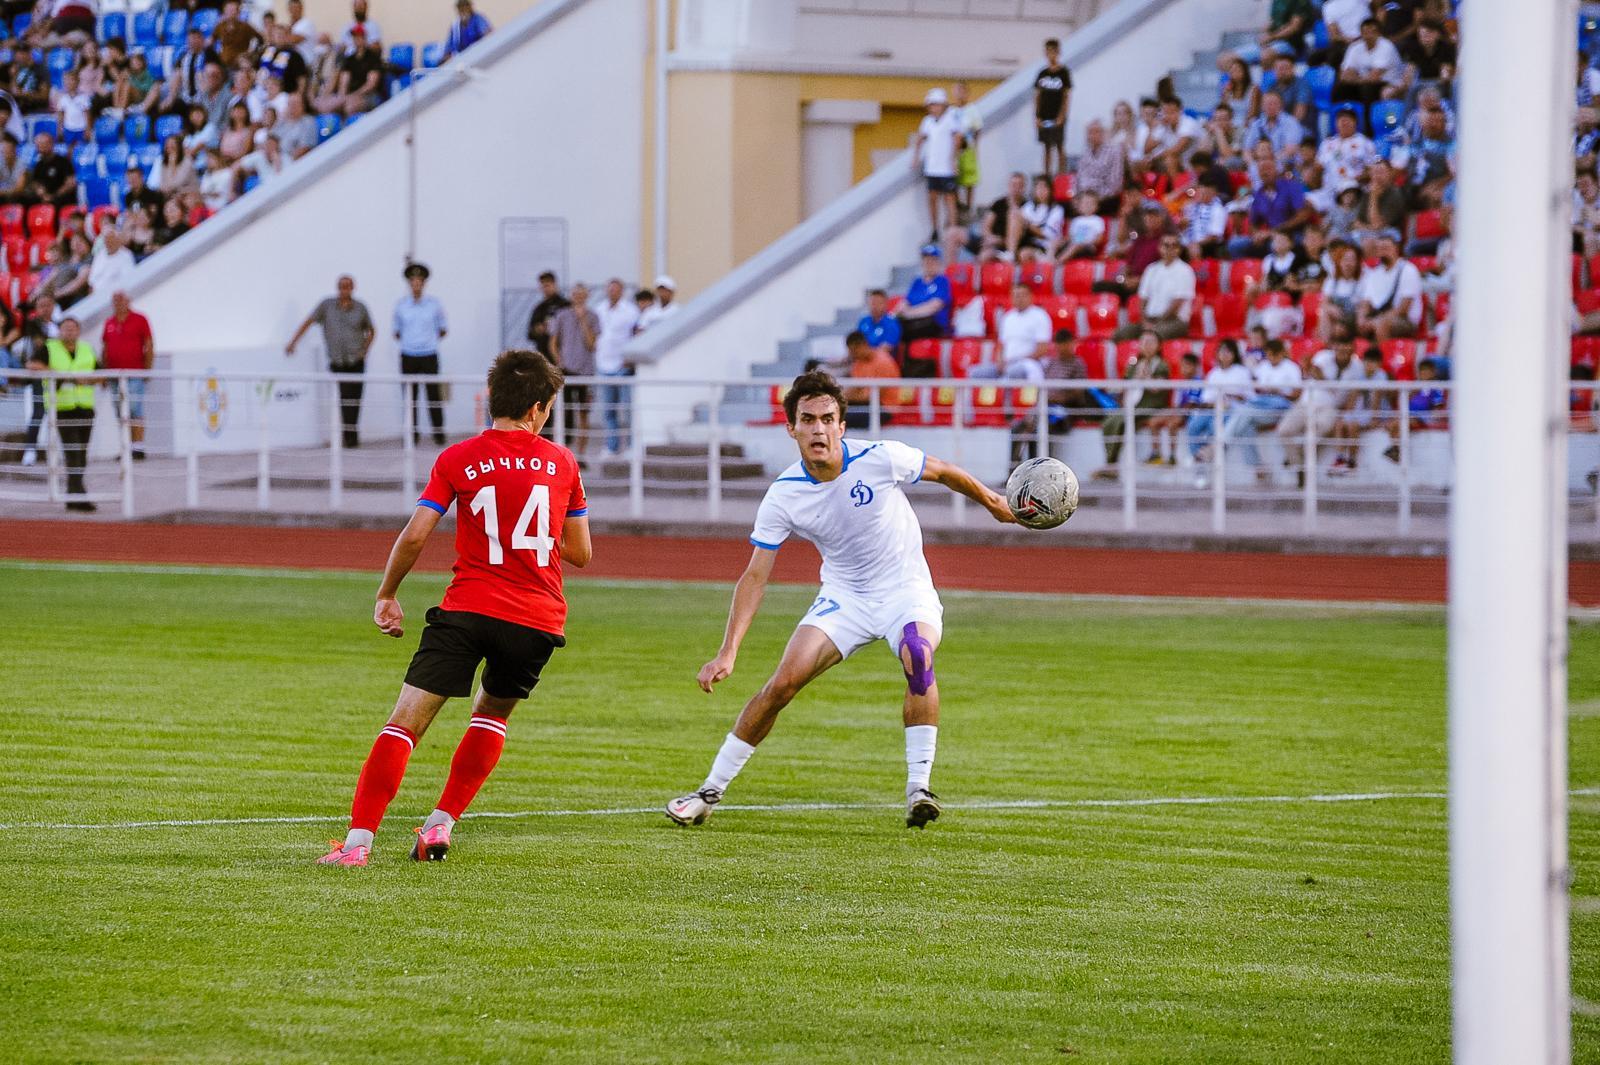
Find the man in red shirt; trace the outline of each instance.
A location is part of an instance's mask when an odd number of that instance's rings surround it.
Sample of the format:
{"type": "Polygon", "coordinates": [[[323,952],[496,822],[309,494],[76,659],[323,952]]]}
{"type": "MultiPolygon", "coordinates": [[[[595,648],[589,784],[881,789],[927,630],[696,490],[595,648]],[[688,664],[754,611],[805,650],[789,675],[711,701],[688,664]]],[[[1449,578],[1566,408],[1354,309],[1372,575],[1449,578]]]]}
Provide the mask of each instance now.
{"type": "MultiPolygon", "coordinates": [[[[117,290],[112,294],[112,313],[103,327],[102,348],[105,368],[113,370],[150,370],[154,360],[154,345],[150,324],[142,314],[132,311],[126,291],[117,290]]],[[[121,389],[127,388],[132,456],[136,461],[145,459],[143,412],[147,377],[111,378],[112,389],[119,412],[121,408],[121,389]]]]}
{"type": "Polygon", "coordinates": [[[412,517],[391,551],[377,596],[373,622],[388,636],[403,636],[404,614],[395,596],[433,530],[454,501],[458,502],[454,575],[441,605],[432,609],[392,714],[374,744],[358,778],[349,831],[343,843],[334,842],[318,864],[366,866],[375,831],[399,787],[412,749],[448,698],[469,696],[478,663],[486,661],[471,717],[437,806],[420,828],[410,856],[415,860],[444,860],[452,830],[498,761],[506,736],[507,719],[519,701],[529,695],[554,650],[563,645],[566,614],[561,565],[586,566],[592,557],[585,496],[575,456],[568,450],[540,436],[563,381],[562,372],[536,351],[507,351],[497,358],[487,377],[492,428],[441,453],[412,517]]]}

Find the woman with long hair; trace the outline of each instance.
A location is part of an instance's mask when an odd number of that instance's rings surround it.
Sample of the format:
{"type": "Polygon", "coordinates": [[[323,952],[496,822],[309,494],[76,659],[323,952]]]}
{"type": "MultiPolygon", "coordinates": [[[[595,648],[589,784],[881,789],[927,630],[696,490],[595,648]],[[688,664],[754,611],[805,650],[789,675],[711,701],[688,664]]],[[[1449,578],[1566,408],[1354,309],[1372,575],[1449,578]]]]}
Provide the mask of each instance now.
{"type": "Polygon", "coordinates": [[[1249,65],[1236,54],[1227,53],[1218,58],[1218,65],[1224,76],[1220,101],[1229,104],[1241,125],[1247,125],[1256,118],[1260,110],[1261,90],[1254,84],[1249,65]]]}

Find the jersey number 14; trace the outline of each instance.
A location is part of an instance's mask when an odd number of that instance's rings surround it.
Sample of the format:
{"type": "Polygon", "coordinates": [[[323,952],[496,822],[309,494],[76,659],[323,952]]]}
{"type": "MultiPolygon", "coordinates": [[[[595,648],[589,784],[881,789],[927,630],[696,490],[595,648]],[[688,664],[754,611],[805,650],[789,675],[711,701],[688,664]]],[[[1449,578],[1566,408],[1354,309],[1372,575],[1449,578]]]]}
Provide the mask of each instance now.
{"type": "MultiPolygon", "coordinates": [[[[540,484],[533,487],[513,529],[510,546],[512,550],[531,550],[535,552],[536,565],[541,568],[549,565],[551,553],[556,543],[549,533],[549,485],[540,484]],[[529,534],[529,525],[534,526],[534,534],[529,534]]],[[[470,506],[471,513],[482,515],[489,546],[489,563],[494,566],[504,564],[504,549],[501,542],[496,492],[496,486],[490,485],[479,490],[475,495],[470,506]]]]}

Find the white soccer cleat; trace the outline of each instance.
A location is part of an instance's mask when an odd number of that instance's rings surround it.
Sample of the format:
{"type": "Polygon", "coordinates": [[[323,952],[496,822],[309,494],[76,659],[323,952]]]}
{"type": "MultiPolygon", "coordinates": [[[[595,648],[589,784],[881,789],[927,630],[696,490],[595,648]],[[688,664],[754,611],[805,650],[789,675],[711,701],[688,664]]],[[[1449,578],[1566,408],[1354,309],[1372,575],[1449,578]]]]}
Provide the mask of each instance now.
{"type": "Polygon", "coordinates": [[[711,816],[714,806],[721,801],[722,792],[709,788],[704,788],[696,792],[675,799],[668,803],[665,809],[666,815],[677,824],[687,826],[703,824],[711,816]]]}
{"type": "Polygon", "coordinates": [[[906,827],[921,829],[939,817],[942,809],[936,795],[925,788],[919,788],[909,795],[907,800],[906,827]]]}

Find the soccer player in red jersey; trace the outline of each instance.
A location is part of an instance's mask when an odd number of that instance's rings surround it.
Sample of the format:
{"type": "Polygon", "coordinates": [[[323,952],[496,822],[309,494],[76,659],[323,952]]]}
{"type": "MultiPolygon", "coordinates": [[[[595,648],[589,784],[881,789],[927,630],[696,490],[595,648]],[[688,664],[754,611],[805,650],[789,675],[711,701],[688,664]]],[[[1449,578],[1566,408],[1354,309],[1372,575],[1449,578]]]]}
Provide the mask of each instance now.
{"type": "Polygon", "coordinates": [[[411,751],[448,698],[469,696],[479,662],[486,662],[468,726],[452,761],[449,776],[435,809],[420,828],[410,856],[415,860],[444,860],[452,830],[496,764],[504,746],[509,714],[531,692],[554,649],[563,646],[566,611],[561,562],[585,567],[593,556],[578,462],[569,450],[539,436],[562,385],[562,372],[534,351],[508,351],[499,356],[487,376],[492,428],[441,453],[413,515],[391,551],[377,596],[373,622],[389,637],[403,636],[404,614],[397,599],[398,589],[418,558],[427,539],[453,502],[458,502],[454,575],[441,605],[432,609],[393,711],[369,753],[356,786],[349,833],[318,861],[321,865],[366,866],[375,833],[402,780],[411,751]]]}

